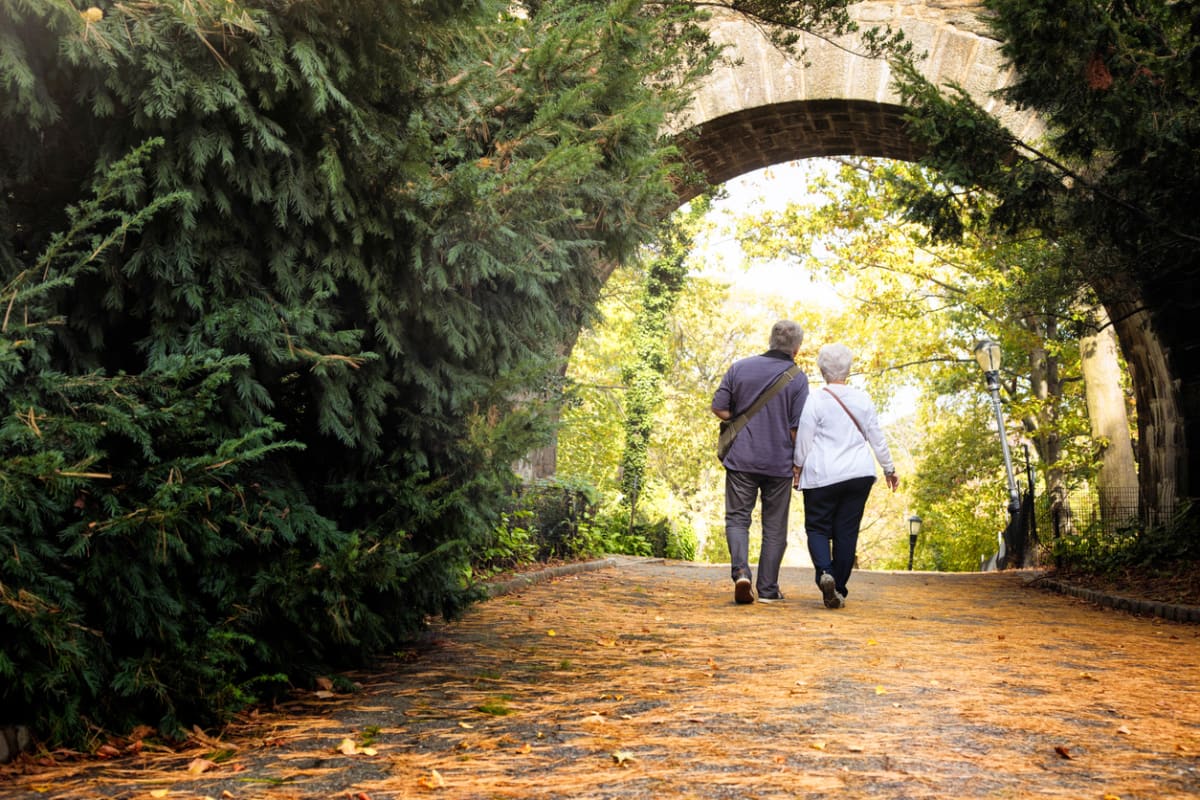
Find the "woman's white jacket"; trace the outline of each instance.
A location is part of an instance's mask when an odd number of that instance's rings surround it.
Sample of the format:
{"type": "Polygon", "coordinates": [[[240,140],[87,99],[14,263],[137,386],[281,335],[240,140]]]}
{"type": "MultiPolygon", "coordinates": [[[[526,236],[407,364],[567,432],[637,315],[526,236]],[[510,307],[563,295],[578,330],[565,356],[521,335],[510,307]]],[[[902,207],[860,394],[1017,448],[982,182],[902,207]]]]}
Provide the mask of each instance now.
{"type": "Polygon", "coordinates": [[[873,403],[864,391],[842,384],[831,384],[810,392],[799,421],[794,450],[794,463],[802,468],[799,489],[824,487],[850,479],[876,475],[876,460],[886,473],[894,472],[894,464],[873,403]],[[836,394],[861,425],[862,433],[846,411],[831,394],[836,394]]]}

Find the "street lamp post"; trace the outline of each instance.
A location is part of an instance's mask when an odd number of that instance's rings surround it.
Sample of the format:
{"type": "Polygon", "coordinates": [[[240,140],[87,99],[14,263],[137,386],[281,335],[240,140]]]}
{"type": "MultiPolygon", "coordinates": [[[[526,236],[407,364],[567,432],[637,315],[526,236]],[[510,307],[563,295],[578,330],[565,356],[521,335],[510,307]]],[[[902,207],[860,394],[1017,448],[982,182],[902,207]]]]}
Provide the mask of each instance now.
{"type": "MultiPolygon", "coordinates": [[[[1001,356],[1001,349],[999,344],[991,340],[984,340],[977,343],[974,350],[975,358],[984,372],[996,419],[1006,472],[1009,495],[1008,511],[1010,516],[1008,531],[1009,536],[1014,535],[1020,508],[1020,498],[1014,473],[1006,432],[999,391],[999,372],[1001,356]]],[[[1006,545],[1011,546],[1012,541],[1005,541],[1006,545]]]]}
{"type": "Polygon", "coordinates": [[[909,528],[909,539],[910,549],[908,566],[908,570],[912,572],[913,566],[915,548],[922,525],[922,520],[920,516],[914,514],[908,518],[909,528]]]}

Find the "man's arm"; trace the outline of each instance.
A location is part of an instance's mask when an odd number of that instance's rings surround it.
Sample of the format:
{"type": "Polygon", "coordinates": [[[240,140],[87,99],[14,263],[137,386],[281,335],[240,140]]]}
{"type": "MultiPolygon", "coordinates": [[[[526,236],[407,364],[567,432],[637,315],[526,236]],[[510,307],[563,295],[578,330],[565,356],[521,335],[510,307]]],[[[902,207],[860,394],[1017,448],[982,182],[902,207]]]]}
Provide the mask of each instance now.
{"type": "Polygon", "coordinates": [[[732,416],[731,412],[727,409],[723,409],[711,408],[712,412],[721,420],[729,420],[732,416]]]}

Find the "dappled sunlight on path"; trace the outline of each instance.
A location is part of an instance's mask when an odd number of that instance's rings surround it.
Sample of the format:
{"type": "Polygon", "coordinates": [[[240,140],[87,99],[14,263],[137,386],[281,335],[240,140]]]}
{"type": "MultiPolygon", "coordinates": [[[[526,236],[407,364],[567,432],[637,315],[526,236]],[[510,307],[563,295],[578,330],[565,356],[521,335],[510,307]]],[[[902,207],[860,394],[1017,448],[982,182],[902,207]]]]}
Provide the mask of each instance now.
{"type": "Polygon", "coordinates": [[[851,579],[849,605],[836,612],[823,608],[809,570],[786,569],[781,583],[789,599],[778,605],[735,606],[727,567],[631,560],[615,567],[540,583],[481,604],[459,622],[437,626],[427,648],[407,663],[364,679],[365,690],[351,697],[306,703],[228,733],[238,755],[208,773],[170,778],[148,771],[138,787],[130,788],[131,765],[93,765],[88,774],[19,775],[17,788],[26,792],[41,779],[44,797],[339,797],[507,797],[882,798],[1179,798],[1200,796],[1200,627],[1121,614],[1027,586],[1022,573],[956,575],[858,572],[851,579]],[[367,732],[373,755],[336,753],[344,737],[363,743],[367,732]]]}

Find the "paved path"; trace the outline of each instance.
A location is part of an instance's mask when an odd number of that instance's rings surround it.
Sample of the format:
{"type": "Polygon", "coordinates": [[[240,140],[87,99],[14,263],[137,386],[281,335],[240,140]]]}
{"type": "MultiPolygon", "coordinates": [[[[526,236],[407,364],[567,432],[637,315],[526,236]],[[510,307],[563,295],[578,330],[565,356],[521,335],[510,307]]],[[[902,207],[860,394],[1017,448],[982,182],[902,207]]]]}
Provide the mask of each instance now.
{"type": "Polygon", "coordinates": [[[182,754],[176,766],[158,757],[18,776],[9,797],[450,798],[1036,798],[1150,800],[1200,797],[1200,625],[1136,617],[1029,586],[1024,574],[855,573],[846,609],[824,609],[807,569],[784,570],[785,604],[735,606],[726,567],[624,559],[614,566],[531,584],[481,604],[460,621],[436,626],[423,649],[381,673],[365,676],[361,693],[330,698],[312,696],[226,732],[221,747],[237,751],[197,776],[186,771],[196,753],[182,754]],[[351,752],[336,750],[348,738],[351,752]]]}

